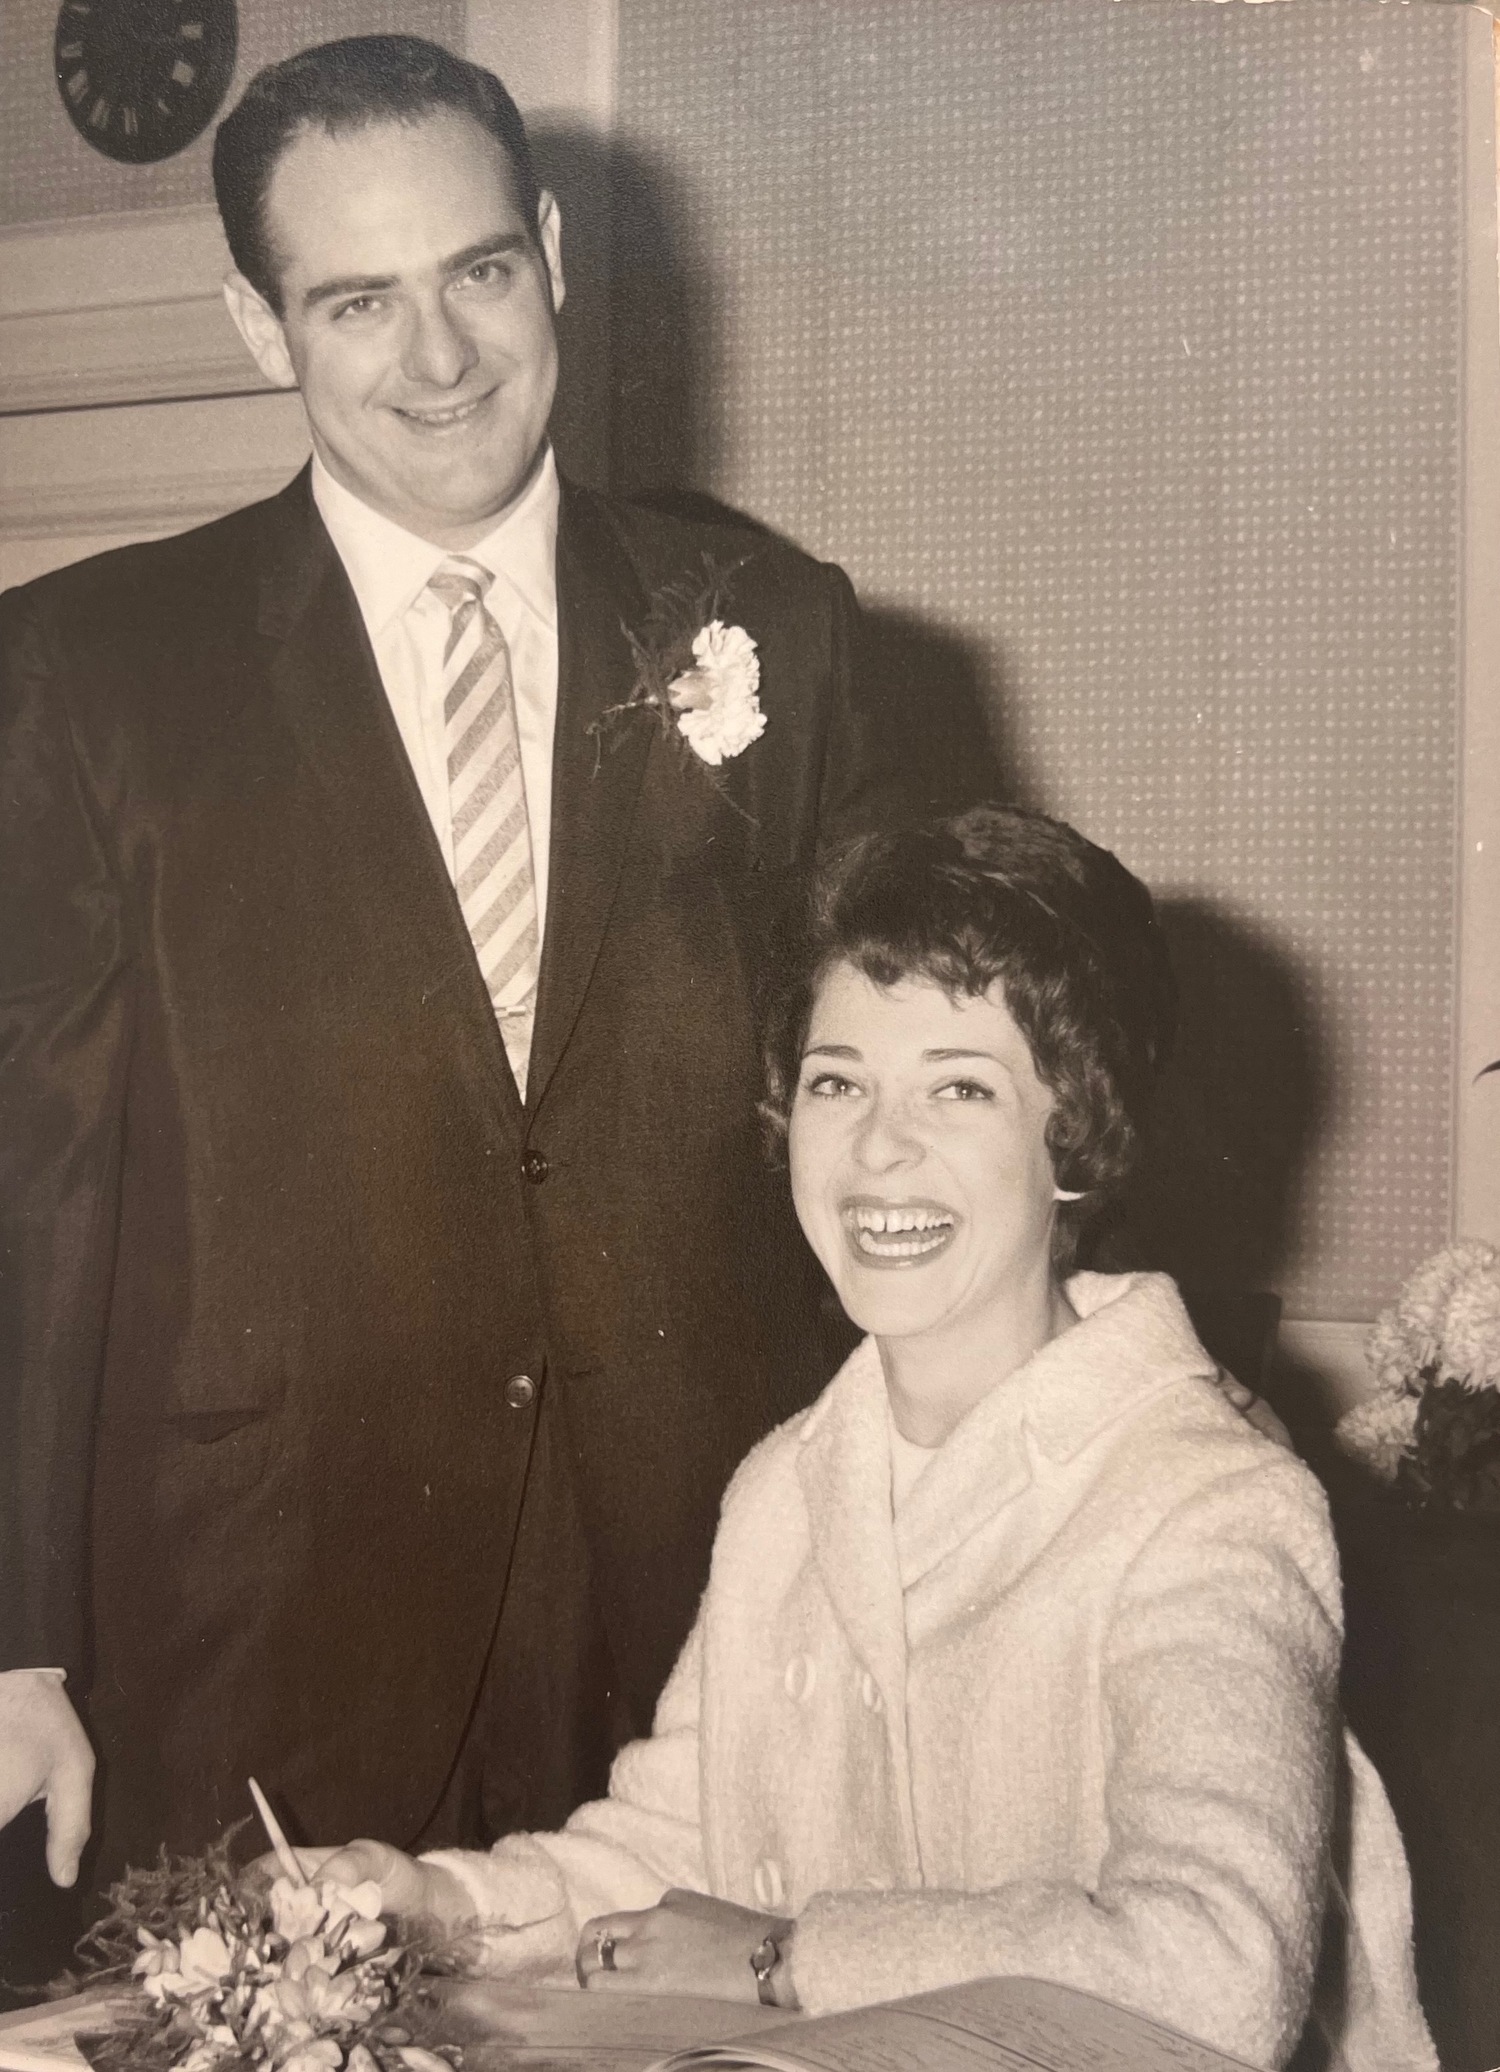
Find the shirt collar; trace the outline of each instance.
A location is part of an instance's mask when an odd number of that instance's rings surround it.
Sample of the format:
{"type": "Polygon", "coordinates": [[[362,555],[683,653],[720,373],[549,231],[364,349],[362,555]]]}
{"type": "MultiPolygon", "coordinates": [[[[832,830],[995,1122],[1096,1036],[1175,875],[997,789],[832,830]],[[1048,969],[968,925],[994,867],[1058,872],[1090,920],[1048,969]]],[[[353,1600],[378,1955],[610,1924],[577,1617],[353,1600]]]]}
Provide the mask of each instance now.
{"type": "MultiPolygon", "coordinates": [[[[312,462],[312,492],[315,504],[344,566],[372,640],[418,599],[448,551],[415,535],[379,513],[334,478],[315,453],[312,462]]],[[[464,551],[491,571],[550,631],[556,628],[556,545],[560,485],[550,444],[530,485],[482,540],[464,551]]]]}

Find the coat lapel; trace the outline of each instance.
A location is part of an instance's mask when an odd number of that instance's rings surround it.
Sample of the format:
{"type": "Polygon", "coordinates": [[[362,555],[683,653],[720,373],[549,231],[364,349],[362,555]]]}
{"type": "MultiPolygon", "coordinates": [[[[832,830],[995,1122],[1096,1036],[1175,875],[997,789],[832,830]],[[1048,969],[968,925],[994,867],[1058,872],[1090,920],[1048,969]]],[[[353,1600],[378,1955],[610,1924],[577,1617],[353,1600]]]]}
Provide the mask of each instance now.
{"type": "Polygon", "coordinates": [[[903,1716],[906,1653],[902,1593],[891,1526],[891,1480],[885,1385],[875,1342],[868,1339],[849,1357],[805,1429],[797,1466],[808,1514],[813,1551],[823,1584],[852,1647],[875,1678],[891,1717],[903,1716]]]}
{"type": "Polygon", "coordinates": [[[356,890],[346,907],[348,925],[363,932],[382,987],[433,1008],[434,1018],[470,1031],[502,1113],[520,1133],[519,1099],[463,917],[387,699],[358,607],[338,557],[312,503],[307,471],[268,507],[260,580],[258,631],[274,644],[269,666],[271,692],[296,740],[306,769],[323,795],[330,843],[338,846],[341,874],[356,890]]]}
{"type": "Polygon", "coordinates": [[[565,483],[559,517],[558,561],[559,689],[554,743],[550,888],[529,1086],[530,1106],[540,1102],[577,1022],[610,917],[655,730],[649,716],[634,717],[603,742],[589,730],[606,708],[629,698],[635,674],[624,628],[642,623],[649,603],[638,574],[602,507],[565,483]]]}
{"type": "Polygon", "coordinates": [[[1214,1365],[1198,1344],[1175,1289],[1165,1276],[1079,1274],[1069,1281],[1067,1291],[1080,1320],[984,1396],[954,1430],[917,1482],[897,1522],[895,1538],[900,1577],[908,1591],[1004,1515],[1004,1558],[992,1549],[984,1556],[988,1574],[1012,1577],[1020,1572],[1059,1523],[1054,1498],[1059,1478],[1098,1435],[1146,1398],[1189,1376],[1212,1377],[1214,1365]]]}

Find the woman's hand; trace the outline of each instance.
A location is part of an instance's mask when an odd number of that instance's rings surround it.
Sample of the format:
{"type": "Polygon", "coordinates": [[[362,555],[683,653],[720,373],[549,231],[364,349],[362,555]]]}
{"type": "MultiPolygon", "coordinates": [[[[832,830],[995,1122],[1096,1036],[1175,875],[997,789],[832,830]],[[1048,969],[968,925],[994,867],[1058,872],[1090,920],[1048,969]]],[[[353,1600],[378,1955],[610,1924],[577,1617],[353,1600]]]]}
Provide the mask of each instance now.
{"type": "MultiPolygon", "coordinates": [[[[364,1838],[339,1847],[300,1848],[295,1852],[304,1874],[316,1883],[332,1882],[349,1889],[369,1881],[381,1889],[381,1916],[403,1923],[421,1923],[442,1933],[452,1933],[473,1920],[473,1906],[462,1884],[445,1868],[416,1860],[389,1845],[364,1838]]],[[[252,1866],[273,1880],[280,1872],[280,1864],[274,1854],[266,1854],[252,1866]]]]}
{"type": "MultiPolygon", "coordinates": [[[[693,1995],[755,2003],[760,1995],[750,1956],[772,1934],[784,1951],[794,1925],[784,1918],[760,1913],[695,1891],[672,1889],[652,1909],[595,1917],[584,1926],[575,1961],[580,1984],[590,1990],[616,1990],[635,1993],[693,1995]]],[[[784,1964],[772,1977],[778,2005],[796,2008],[784,1964]]]]}

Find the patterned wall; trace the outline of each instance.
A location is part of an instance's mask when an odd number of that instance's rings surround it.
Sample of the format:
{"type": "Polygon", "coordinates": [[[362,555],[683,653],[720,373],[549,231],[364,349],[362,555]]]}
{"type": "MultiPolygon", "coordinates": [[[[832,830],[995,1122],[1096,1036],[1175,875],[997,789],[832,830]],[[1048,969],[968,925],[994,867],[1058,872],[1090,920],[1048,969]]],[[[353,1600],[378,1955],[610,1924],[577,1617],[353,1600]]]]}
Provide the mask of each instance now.
{"type": "MultiPolygon", "coordinates": [[[[53,34],[58,12],[57,0],[0,0],[0,225],[212,201],[209,165],[212,128],[179,155],[152,166],[119,165],[85,146],[63,112],[53,75],[53,34]]],[[[303,47],[350,34],[407,30],[462,49],[465,0],[239,0],[240,49],[227,107],[257,70],[303,47]]]]}
{"type": "Polygon", "coordinates": [[[1184,983],[1184,1035],[1167,1096],[1167,1147],[1135,1210],[1138,1243],[1195,1283],[1279,1286],[1293,1316],[1364,1317],[1446,1232],[1449,1203],[1459,597],[1463,9],[1333,0],[1290,6],[1183,6],[1179,0],[735,0],[622,0],[619,95],[623,144],[615,466],[621,481],[693,484],[757,514],[848,570],[937,680],[969,674],[989,699],[1012,787],[1114,847],[1162,896],[1184,983]]]}

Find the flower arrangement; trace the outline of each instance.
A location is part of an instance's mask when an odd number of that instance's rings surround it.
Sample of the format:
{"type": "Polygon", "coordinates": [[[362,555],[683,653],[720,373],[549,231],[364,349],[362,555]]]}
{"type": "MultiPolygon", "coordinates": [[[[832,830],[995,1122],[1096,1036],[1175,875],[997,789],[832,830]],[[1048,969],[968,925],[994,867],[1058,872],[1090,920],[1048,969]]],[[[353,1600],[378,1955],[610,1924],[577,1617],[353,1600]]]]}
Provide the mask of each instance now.
{"type": "Polygon", "coordinates": [[[687,579],[666,586],[654,596],[642,630],[624,629],[637,672],[629,699],[606,709],[589,729],[601,751],[607,738],[637,714],[653,716],[665,735],[713,771],[740,754],[762,735],[768,722],[758,699],[760,665],[755,641],[743,627],[725,622],[726,585],[743,561],[721,570],[706,556],[702,581],[687,579]]]}
{"type": "Polygon", "coordinates": [[[1500,1512],[1500,1253],[1492,1244],[1468,1240],[1443,1249],[1416,1270],[1395,1305],[1380,1314],[1371,1328],[1365,1352],[1377,1386],[1373,1396],[1341,1417],[1334,1434],[1340,1447],[1415,1506],[1500,1512]]]}
{"type": "Polygon", "coordinates": [[[439,2072],[453,2072],[452,2058],[417,2044],[412,2019],[422,2008],[422,1951],[395,1943],[379,1915],[380,1887],[265,1879],[230,1869],[228,1836],[200,1859],[161,1859],[151,1871],[131,1870],[111,1891],[112,1911],[78,1946],[85,1984],[135,1982],[138,2007],[99,2035],[81,2034],[77,2042],[96,2072],[439,2072]]]}

